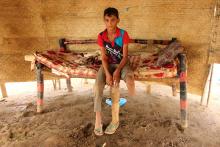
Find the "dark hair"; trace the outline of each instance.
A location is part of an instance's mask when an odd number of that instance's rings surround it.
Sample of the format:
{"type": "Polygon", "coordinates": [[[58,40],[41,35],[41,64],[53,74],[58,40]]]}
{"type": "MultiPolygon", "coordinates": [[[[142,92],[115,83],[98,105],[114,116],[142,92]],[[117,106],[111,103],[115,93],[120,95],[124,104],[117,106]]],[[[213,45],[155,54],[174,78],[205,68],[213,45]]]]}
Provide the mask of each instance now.
{"type": "Polygon", "coordinates": [[[108,7],[110,8],[106,8],[104,11],[104,18],[107,14],[107,16],[112,16],[112,15],[117,17],[118,18],[119,18],[119,14],[117,9],[112,7],[108,7]]]}

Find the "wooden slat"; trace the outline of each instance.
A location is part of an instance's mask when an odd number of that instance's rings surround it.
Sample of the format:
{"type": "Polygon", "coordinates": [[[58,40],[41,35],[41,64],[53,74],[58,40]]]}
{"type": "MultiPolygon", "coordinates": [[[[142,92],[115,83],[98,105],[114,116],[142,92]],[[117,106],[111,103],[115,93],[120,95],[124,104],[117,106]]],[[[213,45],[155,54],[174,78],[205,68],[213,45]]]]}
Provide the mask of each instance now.
{"type": "Polygon", "coordinates": [[[3,99],[5,97],[7,97],[7,89],[6,91],[5,83],[0,83],[1,91],[3,99]]]}
{"type": "MultiPolygon", "coordinates": [[[[170,40],[160,40],[144,39],[130,39],[130,43],[146,44],[156,44],[167,45],[171,43],[173,41],[177,39],[175,38],[174,38],[170,40]]],[[[63,43],[66,44],[90,44],[97,43],[97,40],[93,39],[90,39],[86,40],[67,40],[63,43]]]]}
{"type": "Polygon", "coordinates": [[[31,62],[35,60],[35,59],[34,55],[25,55],[24,57],[25,61],[30,61],[31,62]]]}

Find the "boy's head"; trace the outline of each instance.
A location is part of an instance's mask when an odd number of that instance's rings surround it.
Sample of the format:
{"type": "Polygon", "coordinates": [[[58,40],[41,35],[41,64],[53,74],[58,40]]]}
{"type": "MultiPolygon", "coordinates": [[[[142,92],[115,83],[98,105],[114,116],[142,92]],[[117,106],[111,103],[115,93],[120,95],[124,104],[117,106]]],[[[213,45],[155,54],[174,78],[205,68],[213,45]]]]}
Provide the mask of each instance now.
{"type": "Polygon", "coordinates": [[[110,7],[104,10],[104,21],[106,25],[106,27],[108,30],[112,30],[116,28],[118,23],[119,23],[119,14],[117,9],[115,8],[110,7]]]}

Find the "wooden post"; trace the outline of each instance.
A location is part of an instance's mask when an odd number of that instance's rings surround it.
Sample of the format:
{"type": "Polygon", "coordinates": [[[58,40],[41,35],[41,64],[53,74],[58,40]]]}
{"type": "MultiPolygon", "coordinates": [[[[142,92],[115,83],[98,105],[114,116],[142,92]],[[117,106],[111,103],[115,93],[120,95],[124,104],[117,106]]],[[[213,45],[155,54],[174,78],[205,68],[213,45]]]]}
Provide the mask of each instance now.
{"type": "Polygon", "coordinates": [[[177,84],[175,80],[172,84],[172,92],[173,96],[177,96],[177,84]]]}
{"type": "Polygon", "coordinates": [[[5,85],[5,83],[2,83],[0,84],[2,96],[3,98],[7,97],[7,91],[5,85]]]}
{"type": "Polygon", "coordinates": [[[72,78],[67,78],[66,81],[68,92],[72,92],[71,79],[72,78]]]}
{"type": "Polygon", "coordinates": [[[43,66],[44,65],[38,62],[36,64],[36,68],[37,84],[37,113],[41,113],[43,110],[43,104],[44,88],[44,79],[42,71],[43,66]]]}
{"type": "Polygon", "coordinates": [[[61,90],[61,82],[59,78],[58,80],[59,90],[61,90]]]}
{"type": "Polygon", "coordinates": [[[212,72],[212,68],[214,68],[212,66],[214,65],[210,64],[209,67],[209,72],[207,77],[206,82],[204,86],[203,93],[202,97],[201,95],[200,105],[203,105],[204,102],[207,97],[207,92],[209,96],[210,93],[209,92],[209,89],[211,89],[210,84],[210,80],[212,72]]]}
{"type": "Polygon", "coordinates": [[[84,82],[85,85],[88,84],[88,79],[86,78],[85,77],[84,82]]]}
{"type": "Polygon", "coordinates": [[[210,68],[211,72],[209,84],[208,96],[207,101],[206,107],[207,106],[208,107],[210,97],[211,93],[212,82],[213,70],[213,65],[214,67],[213,63],[211,66],[211,70],[210,68]]]}
{"type": "Polygon", "coordinates": [[[151,84],[152,83],[148,82],[146,84],[146,93],[150,95],[151,93],[151,84]]]}
{"type": "MultiPolygon", "coordinates": [[[[65,38],[61,38],[59,41],[60,49],[60,51],[65,52],[67,52],[67,45],[65,43],[66,39],[65,38]]],[[[72,78],[67,78],[66,81],[68,92],[72,92],[71,79],[72,78]]]]}
{"type": "Polygon", "coordinates": [[[59,39],[59,41],[60,51],[65,52],[67,52],[67,47],[65,43],[66,39],[64,38],[63,38],[59,39]]]}
{"type": "Polygon", "coordinates": [[[187,116],[187,78],[186,80],[187,76],[186,63],[186,59],[185,54],[179,54],[180,68],[179,76],[180,88],[180,110],[181,120],[181,124],[183,128],[187,128],[188,127],[187,116]]]}
{"type": "Polygon", "coordinates": [[[55,91],[56,90],[57,90],[56,84],[57,85],[56,79],[54,80],[52,80],[53,86],[55,91]]]}
{"type": "Polygon", "coordinates": [[[60,91],[61,89],[61,84],[60,79],[56,79],[52,80],[52,81],[54,89],[55,90],[57,90],[57,84],[59,88],[60,91]]]}

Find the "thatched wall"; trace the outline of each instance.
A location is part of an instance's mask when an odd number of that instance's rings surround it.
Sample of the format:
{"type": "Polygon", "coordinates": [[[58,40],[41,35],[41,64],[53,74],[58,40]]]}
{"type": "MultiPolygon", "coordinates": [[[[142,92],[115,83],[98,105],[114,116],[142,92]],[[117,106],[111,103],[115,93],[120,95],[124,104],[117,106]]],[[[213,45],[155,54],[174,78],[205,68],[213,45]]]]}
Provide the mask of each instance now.
{"type": "Polygon", "coordinates": [[[0,81],[28,81],[36,79],[33,73],[29,70],[30,64],[24,61],[24,55],[29,54],[37,50],[44,50],[50,48],[58,47],[57,39],[61,37],[66,37],[74,39],[96,38],[98,33],[104,29],[104,25],[102,19],[103,9],[109,6],[113,6],[119,9],[121,19],[120,26],[128,31],[132,38],[167,39],[173,37],[177,37],[187,49],[188,63],[188,82],[190,92],[201,94],[207,68],[207,51],[210,43],[211,23],[211,18],[215,4],[214,0],[180,0],[176,1],[164,0],[135,0],[131,1],[127,0],[111,0],[113,1],[97,0],[93,1],[87,0],[0,0],[0,43],[1,47],[0,52],[0,81]]]}

